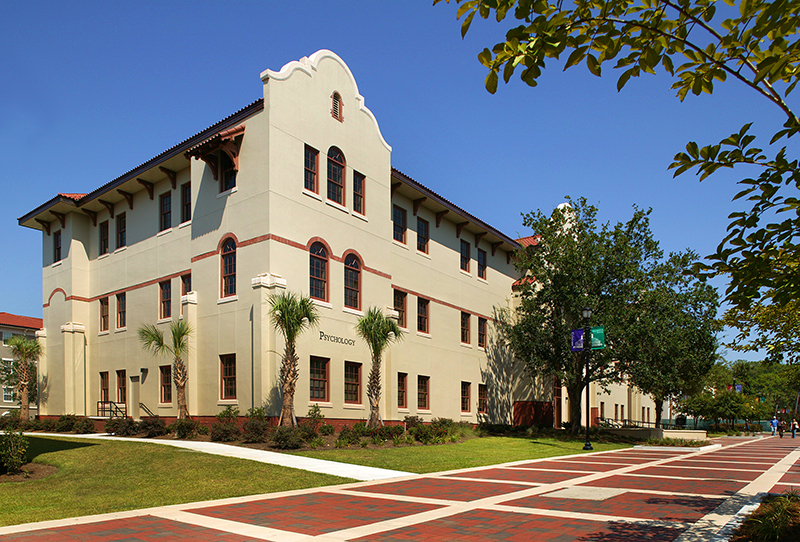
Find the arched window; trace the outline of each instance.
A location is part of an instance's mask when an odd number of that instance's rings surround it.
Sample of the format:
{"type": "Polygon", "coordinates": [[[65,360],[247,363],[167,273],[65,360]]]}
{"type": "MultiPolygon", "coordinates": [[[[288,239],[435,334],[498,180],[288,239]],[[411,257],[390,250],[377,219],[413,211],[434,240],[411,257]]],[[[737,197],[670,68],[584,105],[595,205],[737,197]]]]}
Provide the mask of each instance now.
{"type": "Polygon", "coordinates": [[[326,249],[322,243],[316,242],[310,247],[310,297],[324,301],[327,301],[327,273],[328,257],[326,249]]]}
{"type": "Polygon", "coordinates": [[[328,199],[341,205],[345,205],[344,198],[345,176],[345,158],[342,152],[337,147],[331,147],[328,151],[328,167],[327,171],[328,175],[327,194],[328,199]]]}
{"type": "Polygon", "coordinates": [[[332,96],[332,106],[331,113],[333,118],[341,122],[343,121],[342,101],[341,96],[338,92],[334,92],[332,96]]]}
{"type": "Polygon", "coordinates": [[[222,257],[222,297],[227,297],[236,295],[236,243],[232,238],[228,238],[223,244],[221,253],[222,257]]]}
{"type": "Polygon", "coordinates": [[[361,292],[360,287],[360,274],[361,264],[357,256],[350,254],[345,259],[345,274],[344,279],[345,287],[344,292],[345,306],[354,309],[360,309],[360,296],[361,292]]]}

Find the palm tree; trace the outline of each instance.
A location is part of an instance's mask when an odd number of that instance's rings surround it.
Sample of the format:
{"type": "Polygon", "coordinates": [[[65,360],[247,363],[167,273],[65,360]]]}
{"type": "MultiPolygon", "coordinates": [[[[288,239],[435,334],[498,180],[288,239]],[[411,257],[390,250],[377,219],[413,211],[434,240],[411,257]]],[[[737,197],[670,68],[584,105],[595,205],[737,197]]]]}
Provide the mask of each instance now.
{"type": "Polygon", "coordinates": [[[299,374],[299,359],[296,352],[296,341],[298,336],[307,329],[318,324],[319,316],[317,309],[310,297],[290,292],[281,292],[270,297],[270,313],[272,317],[274,329],[282,334],[285,339],[285,348],[280,373],[283,398],[279,426],[292,426],[296,425],[293,405],[296,386],[299,374]]]}
{"type": "Polygon", "coordinates": [[[165,341],[163,332],[152,324],[144,324],[138,330],[138,336],[143,348],[149,351],[154,355],[168,354],[173,356],[173,381],[176,387],[177,400],[179,410],[178,419],[190,418],[186,397],[186,386],[188,379],[188,371],[185,360],[189,352],[189,339],[193,332],[192,326],[184,319],[170,322],[171,341],[165,341]]]}
{"type": "Polygon", "coordinates": [[[22,336],[13,336],[8,344],[15,360],[12,366],[6,369],[5,380],[12,385],[20,401],[20,419],[26,421],[30,419],[29,409],[30,399],[29,394],[36,377],[36,364],[41,354],[41,345],[36,339],[32,339],[22,336]]]}
{"type": "Polygon", "coordinates": [[[379,427],[382,423],[379,411],[379,403],[381,392],[381,365],[383,352],[391,342],[400,341],[403,337],[403,333],[396,321],[383,315],[380,309],[376,307],[370,307],[364,316],[360,318],[356,326],[356,333],[367,343],[372,355],[372,365],[369,377],[367,392],[370,405],[370,416],[367,427],[379,427]]]}

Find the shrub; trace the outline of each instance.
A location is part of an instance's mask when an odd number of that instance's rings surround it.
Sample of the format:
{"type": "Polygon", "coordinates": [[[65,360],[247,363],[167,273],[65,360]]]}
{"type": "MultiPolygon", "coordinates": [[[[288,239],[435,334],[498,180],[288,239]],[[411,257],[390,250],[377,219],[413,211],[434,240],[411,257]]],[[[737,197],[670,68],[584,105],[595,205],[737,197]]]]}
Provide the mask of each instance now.
{"type": "Polygon", "coordinates": [[[334,426],[328,423],[323,423],[319,428],[319,434],[325,436],[329,436],[334,434],[334,426]]]}
{"type": "Polygon", "coordinates": [[[239,439],[241,432],[236,423],[239,415],[239,410],[229,405],[221,412],[216,415],[218,421],[211,425],[211,440],[218,442],[233,442],[239,439]]]}
{"type": "Polygon", "coordinates": [[[169,426],[170,431],[175,433],[176,437],[179,439],[191,439],[198,435],[197,434],[202,432],[200,424],[195,420],[188,418],[179,419],[169,426]]]}
{"type": "Polygon", "coordinates": [[[301,428],[297,427],[278,427],[272,436],[272,440],[275,446],[280,449],[296,449],[301,447],[303,443],[302,432],[301,428]]]}
{"type": "Polygon", "coordinates": [[[409,432],[415,439],[423,444],[435,444],[444,443],[448,435],[446,429],[440,426],[438,427],[431,425],[417,425],[409,432]]]}
{"type": "Polygon", "coordinates": [[[49,432],[55,432],[55,420],[47,418],[49,419],[40,419],[38,426],[39,430],[49,432]]]}
{"type": "Polygon", "coordinates": [[[140,425],[140,431],[145,433],[146,438],[152,438],[164,435],[167,433],[167,428],[165,423],[161,418],[155,417],[141,419],[140,425]]]}
{"type": "Polygon", "coordinates": [[[107,433],[112,433],[117,436],[133,436],[139,434],[139,425],[133,420],[129,418],[112,418],[107,421],[104,427],[104,431],[107,433]]]}
{"type": "Polygon", "coordinates": [[[309,442],[314,439],[319,437],[317,432],[312,425],[308,425],[304,423],[297,427],[297,430],[302,441],[309,442]]]}
{"type": "Polygon", "coordinates": [[[221,423],[230,423],[234,424],[237,422],[239,415],[239,409],[232,406],[228,405],[225,409],[216,415],[217,420],[221,423]]]}
{"type": "Polygon", "coordinates": [[[423,424],[423,419],[418,416],[414,416],[406,415],[404,418],[404,423],[406,430],[410,430],[415,426],[423,424]]]}
{"type": "Polygon", "coordinates": [[[269,441],[269,434],[271,427],[270,423],[267,417],[266,409],[260,407],[256,407],[248,410],[245,421],[243,425],[243,429],[242,436],[244,441],[250,443],[257,443],[269,441]]]}
{"type": "Polygon", "coordinates": [[[324,446],[325,444],[324,440],[319,437],[317,437],[309,441],[309,446],[312,448],[316,448],[324,446]]]}
{"type": "Polygon", "coordinates": [[[19,411],[10,411],[7,415],[0,417],[0,429],[8,430],[9,429],[17,429],[20,423],[20,415],[19,411]]]}
{"type": "Polygon", "coordinates": [[[27,461],[27,452],[29,444],[29,440],[20,432],[15,432],[11,431],[0,434],[0,463],[8,473],[13,474],[19,473],[22,467],[27,461]]]}
{"type": "Polygon", "coordinates": [[[360,438],[364,436],[369,436],[370,433],[366,426],[365,422],[358,422],[351,427],[351,431],[360,438]]]}
{"type": "Polygon", "coordinates": [[[56,422],[55,427],[56,432],[61,432],[61,433],[73,431],[73,429],[78,420],[77,416],[73,414],[66,414],[59,417],[56,422]]]}
{"type": "Polygon", "coordinates": [[[81,434],[90,434],[95,432],[94,423],[88,418],[81,418],[78,422],[74,424],[73,429],[76,433],[81,434]]]}
{"type": "Polygon", "coordinates": [[[324,417],[318,404],[314,403],[309,409],[307,413],[307,417],[304,424],[312,428],[314,432],[317,432],[319,426],[323,423],[324,417]]]}
{"type": "Polygon", "coordinates": [[[351,429],[346,427],[341,430],[336,442],[338,447],[342,447],[359,444],[361,438],[359,434],[351,429]]]}

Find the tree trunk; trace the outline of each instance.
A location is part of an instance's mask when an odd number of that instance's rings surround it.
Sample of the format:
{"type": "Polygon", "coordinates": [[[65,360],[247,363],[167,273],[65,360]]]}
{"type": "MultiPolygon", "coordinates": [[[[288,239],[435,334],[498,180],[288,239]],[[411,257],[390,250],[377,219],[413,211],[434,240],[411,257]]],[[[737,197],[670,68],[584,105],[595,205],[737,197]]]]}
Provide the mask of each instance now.
{"type": "Polygon", "coordinates": [[[178,415],[178,419],[186,419],[190,418],[187,404],[186,393],[186,386],[188,379],[188,371],[184,361],[180,357],[176,357],[173,366],[173,379],[176,389],[177,399],[179,411],[178,415]]]}
{"type": "Polygon", "coordinates": [[[370,415],[368,423],[368,428],[377,428],[381,426],[381,420],[379,410],[379,403],[381,392],[381,358],[378,356],[374,356],[372,362],[372,366],[369,377],[368,386],[368,397],[370,405],[370,415]]]}
{"type": "Polygon", "coordinates": [[[661,420],[664,400],[663,398],[657,399],[659,398],[654,398],[655,422],[655,428],[661,428],[661,420]]]}
{"type": "Polygon", "coordinates": [[[20,419],[23,421],[27,421],[30,419],[29,406],[29,399],[28,395],[29,391],[29,387],[27,381],[23,383],[21,382],[19,387],[20,391],[20,419]]]}
{"type": "Polygon", "coordinates": [[[583,381],[576,383],[570,383],[566,386],[568,396],[571,427],[569,433],[574,436],[580,435],[582,412],[582,406],[581,395],[585,386],[583,381]]]}
{"type": "Polygon", "coordinates": [[[295,351],[295,345],[286,343],[284,358],[281,369],[280,377],[282,385],[282,406],[279,424],[281,426],[294,427],[296,423],[293,404],[297,381],[299,376],[298,365],[299,359],[295,351]]]}

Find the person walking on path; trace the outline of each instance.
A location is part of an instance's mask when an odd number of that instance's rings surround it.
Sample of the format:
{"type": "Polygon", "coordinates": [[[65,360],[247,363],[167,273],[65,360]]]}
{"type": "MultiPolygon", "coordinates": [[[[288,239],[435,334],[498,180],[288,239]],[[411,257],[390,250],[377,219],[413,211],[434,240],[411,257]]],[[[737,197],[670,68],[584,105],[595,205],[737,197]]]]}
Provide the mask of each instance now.
{"type": "Polygon", "coordinates": [[[792,435],[792,439],[796,438],[796,436],[798,428],[798,423],[795,418],[794,420],[793,418],[791,427],[792,435]]]}
{"type": "Polygon", "coordinates": [[[780,439],[781,438],[783,438],[786,423],[785,420],[781,419],[778,425],[778,430],[780,439]]]}
{"type": "Polygon", "coordinates": [[[775,436],[777,428],[778,428],[778,421],[777,419],[774,415],[770,423],[771,431],[772,436],[775,436]]]}

